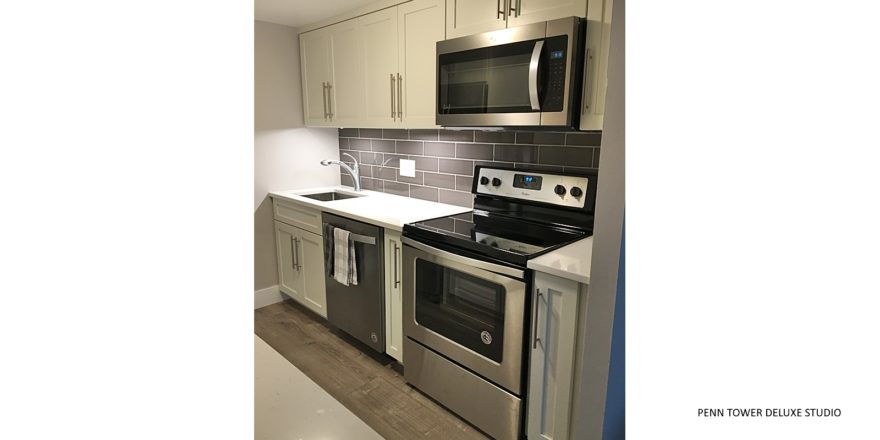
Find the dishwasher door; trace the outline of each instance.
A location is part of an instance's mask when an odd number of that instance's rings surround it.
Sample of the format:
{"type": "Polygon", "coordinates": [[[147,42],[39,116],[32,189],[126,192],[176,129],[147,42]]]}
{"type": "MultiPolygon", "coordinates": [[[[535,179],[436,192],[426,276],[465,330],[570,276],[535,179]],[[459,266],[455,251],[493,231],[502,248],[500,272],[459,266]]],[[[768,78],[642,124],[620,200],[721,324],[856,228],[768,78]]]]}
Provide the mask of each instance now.
{"type": "MultiPolygon", "coordinates": [[[[331,214],[323,213],[323,223],[349,231],[352,235],[355,246],[358,284],[345,286],[337,281],[329,274],[325,274],[326,280],[327,319],[330,323],[381,353],[385,352],[384,279],[384,230],[379,227],[331,214]]],[[[324,239],[332,243],[333,237],[325,235],[324,239]]],[[[325,245],[325,262],[327,257],[325,245]]]]}

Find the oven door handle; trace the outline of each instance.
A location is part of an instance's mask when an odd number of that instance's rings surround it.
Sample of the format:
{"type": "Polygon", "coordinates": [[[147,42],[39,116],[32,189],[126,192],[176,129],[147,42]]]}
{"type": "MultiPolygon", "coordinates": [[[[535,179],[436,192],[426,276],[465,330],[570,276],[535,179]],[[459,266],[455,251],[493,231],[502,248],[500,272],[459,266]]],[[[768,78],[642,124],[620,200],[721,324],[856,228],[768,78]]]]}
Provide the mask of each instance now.
{"type": "Polygon", "coordinates": [[[442,250],[416,241],[407,237],[403,237],[402,242],[407,245],[425,252],[457,263],[516,278],[521,280],[524,279],[524,271],[509,267],[491,263],[466,257],[442,250]]]}
{"type": "Polygon", "coordinates": [[[538,72],[540,65],[540,60],[544,42],[543,40],[540,40],[535,43],[529,65],[528,82],[529,80],[529,95],[531,107],[532,110],[541,110],[538,93],[538,72]]]}

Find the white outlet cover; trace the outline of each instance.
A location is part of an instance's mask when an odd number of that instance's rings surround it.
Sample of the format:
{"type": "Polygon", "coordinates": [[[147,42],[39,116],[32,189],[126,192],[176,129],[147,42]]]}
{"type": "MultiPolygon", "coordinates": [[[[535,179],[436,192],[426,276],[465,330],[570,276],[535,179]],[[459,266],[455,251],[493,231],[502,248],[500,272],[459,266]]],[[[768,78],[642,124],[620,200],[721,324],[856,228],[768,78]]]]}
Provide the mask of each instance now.
{"type": "Polygon", "coordinates": [[[398,162],[400,162],[400,170],[399,175],[407,177],[415,177],[415,161],[413,160],[402,159],[398,162]]]}

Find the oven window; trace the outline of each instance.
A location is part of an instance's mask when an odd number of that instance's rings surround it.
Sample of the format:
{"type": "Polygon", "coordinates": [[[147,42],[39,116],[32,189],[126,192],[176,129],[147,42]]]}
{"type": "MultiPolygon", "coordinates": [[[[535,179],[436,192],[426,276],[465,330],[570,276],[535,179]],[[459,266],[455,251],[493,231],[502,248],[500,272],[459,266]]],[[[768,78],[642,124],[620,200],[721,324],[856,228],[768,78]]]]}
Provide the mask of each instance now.
{"type": "Polygon", "coordinates": [[[502,285],[417,258],[416,263],[415,309],[416,321],[421,325],[500,364],[502,357],[505,299],[505,291],[502,285]]]}
{"type": "MultiPolygon", "coordinates": [[[[536,41],[522,42],[441,55],[439,59],[438,113],[443,114],[523,113],[537,111],[532,109],[529,96],[529,64],[536,41]]],[[[545,72],[539,72],[539,94],[542,88],[541,77],[545,72]]]]}

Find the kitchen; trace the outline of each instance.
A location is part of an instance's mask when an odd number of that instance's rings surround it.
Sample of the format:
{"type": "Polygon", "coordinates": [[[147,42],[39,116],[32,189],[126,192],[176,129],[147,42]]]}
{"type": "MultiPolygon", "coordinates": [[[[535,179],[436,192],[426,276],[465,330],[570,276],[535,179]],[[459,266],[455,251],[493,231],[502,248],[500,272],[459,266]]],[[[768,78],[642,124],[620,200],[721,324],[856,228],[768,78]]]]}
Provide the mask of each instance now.
{"type": "MultiPolygon", "coordinates": [[[[458,2],[451,0],[386,1],[334,4],[257,2],[255,26],[255,334],[272,351],[319,389],[358,425],[379,438],[621,438],[623,419],[621,365],[612,353],[622,348],[622,298],[617,285],[623,214],[623,159],[622,118],[615,120],[610,110],[622,111],[622,80],[615,85],[613,71],[622,78],[622,46],[623,3],[610,0],[458,2]]],[[[305,435],[305,425],[318,424],[316,436],[326,435],[337,424],[312,417],[272,412],[261,400],[260,373],[257,368],[256,438],[305,435]]]]}

